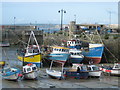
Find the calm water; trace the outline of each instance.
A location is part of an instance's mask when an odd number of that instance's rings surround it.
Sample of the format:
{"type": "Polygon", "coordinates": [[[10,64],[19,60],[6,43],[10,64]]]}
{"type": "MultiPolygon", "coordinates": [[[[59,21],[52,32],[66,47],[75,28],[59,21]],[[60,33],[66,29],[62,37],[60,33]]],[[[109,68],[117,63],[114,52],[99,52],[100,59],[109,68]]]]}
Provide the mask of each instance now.
{"type": "MultiPolygon", "coordinates": [[[[51,86],[55,86],[57,88],[118,88],[118,82],[120,78],[120,77],[110,76],[103,76],[99,78],[95,78],[83,79],[73,79],[61,80],[53,79],[49,78],[45,72],[45,69],[47,68],[43,68],[39,70],[41,71],[40,72],[38,80],[24,80],[16,82],[13,81],[1,80],[0,81],[2,81],[2,88],[50,88],[51,86]]],[[[14,46],[10,47],[6,47],[2,48],[3,52],[2,53],[2,60],[4,60],[10,63],[11,66],[17,66],[21,67],[22,65],[22,64],[17,58],[16,52],[17,48],[17,46],[13,47],[14,46]]]]}

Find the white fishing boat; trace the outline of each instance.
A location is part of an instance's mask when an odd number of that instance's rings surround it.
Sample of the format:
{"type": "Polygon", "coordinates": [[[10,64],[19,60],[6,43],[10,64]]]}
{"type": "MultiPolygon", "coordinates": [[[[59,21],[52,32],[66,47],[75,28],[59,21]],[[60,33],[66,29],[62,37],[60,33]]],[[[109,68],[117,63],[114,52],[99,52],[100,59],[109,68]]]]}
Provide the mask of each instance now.
{"type": "Polygon", "coordinates": [[[87,69],[89,72],[89,76],[94,77],[100,77],[102,73],[102,72],[99,68],[98,66],[94,65],[87,65],[87,69]]]}
{"type": "Polygon", "coordinates": [[[82,51],[80,50],[74,49],[70,49],[69,52],[71,55],[70,54],[70,59],[71,63],[78,63],[79,64],[84,58],[83,54],[82,56],[82,51]]]}
{"type": "Polygon", "coordinates": [[[24,79],[37,79],[39,72],[38,74],[38,69],[36,65],[31,63],[28,64],[24,66],[23,65],[23,69],[24,79]]]}

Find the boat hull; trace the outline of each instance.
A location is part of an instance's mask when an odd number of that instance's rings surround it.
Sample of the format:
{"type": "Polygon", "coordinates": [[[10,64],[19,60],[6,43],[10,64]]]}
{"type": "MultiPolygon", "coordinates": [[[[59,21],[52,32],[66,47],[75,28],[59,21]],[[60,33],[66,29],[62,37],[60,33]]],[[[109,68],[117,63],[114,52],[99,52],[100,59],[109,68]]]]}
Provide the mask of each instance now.
{"type": "Polygon", "coordinates": [[[52,53],[50,54],[46,57],[50,60],[53,60],[57,62],[66,62],[69,58],[70,54],[68,53],[52,53]]]}
{"type": "Polygon", "coordinates": [[[46,73],[52,78],[57,79],[61,79],[62,77],[62,72],[57,71],[53,70],[50,70],[46,69],[46,73]]]}
{"type": "Polygon", "coordinates": [[[77,71],[66,71],[65,74],[66,78],[70,77],[71,78],[83,79],[87,79],[89,74],[87,71],[82,71],[78,73],[77,71]]]}
{"type": "Polygon", "coordinates": [[[89,71],[89,76],[94,77],[100,77],[102,72],[103,71],[89,71]]]}
{"type": "Polygon", "coordinates": [[[104,46],[101,44],[94,44],[96,45],[92,44],[93,45],[96,47],[91,47],[90,46],[89,51],[84,51],[81,53],[85,56],[85,60],[84,58],[83,63],[88,63],[97,64],[101,62],[102,54],[103,54],[104,46]]]}
{"type": "Polygon", "coordinates": [[[36,71],[28,73],[26,73],[24,75],[24,79],[36,79],[38,76],[38,72],[36,71]]]}
{"type": "Polygon", "coordinates": [[[80,63],[83,59],[84,58],[79,58],[71,57],[70,60],[71,63],[80,63]]]}
{"type": "Polygon", "coordinates": [[[119,69],[117,70],[113,69],[115,70],[111,70],[110,74],[112,75],[119,76],[120,76],[120,70],[119,69]]]}
{"type": "Polygon", "coordinates": [[[32,63],[37,65],[37,67],[41,67],[42,61],[42,55],[40,54],[35,54],[37,55],[24,56],[25,57],[21,56],[18,55],[18,59],[23,62],[24,60],[24,63],[29,64],[27,63],[32,63]]]}
{"type": "MultiPolygon", "coordinates": [[[[8,71],[4,73],[4,71],[3,71],[3,73],[1,73],[2,74],[2,78],[7,80],[18,80],[19,79],[20,70],[15,68],[17,71],[8,71]]],[[[14,68],[10,68],[14,70],[14,68]]],[[[4,69],[3,70],[4,70],[4,69]]]]}

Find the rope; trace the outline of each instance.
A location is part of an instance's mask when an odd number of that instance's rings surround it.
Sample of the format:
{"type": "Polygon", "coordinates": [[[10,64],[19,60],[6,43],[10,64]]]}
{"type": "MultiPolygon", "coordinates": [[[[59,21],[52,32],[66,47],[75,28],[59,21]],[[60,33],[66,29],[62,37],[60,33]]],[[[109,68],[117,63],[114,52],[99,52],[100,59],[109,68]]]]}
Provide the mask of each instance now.
{"type": "Polygon", "coordinates": [[[115,56],[115,55],[111,53],[109,49],[106,47],[101,38],[99,32],[98,34],[98,30],[96,28],[97,33],[99,36],[101,42],[104,46],[114,58],[118,61],[118,60],[115,56]]]}
{"type": "Polygon", "coordinates": [[[108,50],[111,55],[117,60],[115,61],[119,61],[118,58],[116,58],[114,54],[113,55],[107,47],[106,48],[105,46],[106,50],[108,50]]]}

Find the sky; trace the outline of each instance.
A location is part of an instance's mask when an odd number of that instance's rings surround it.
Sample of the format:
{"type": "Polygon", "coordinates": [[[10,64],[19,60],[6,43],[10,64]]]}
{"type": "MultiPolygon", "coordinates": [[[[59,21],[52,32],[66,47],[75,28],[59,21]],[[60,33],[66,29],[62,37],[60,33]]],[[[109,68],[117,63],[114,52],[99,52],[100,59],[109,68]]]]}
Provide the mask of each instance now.
{"type": "Polygon", "coordinates": [[[71,20],[72,21],[74,21],[76,19],[76,23],[81,23],[79,24],[85,23],[92,24],[96,23],[101,24],[109,24],[111,19],[111,24],[117,24],[118,22],[118,4],[117,0],[111,0],[115,2],[107,2],[109,1],[104,2],[105,0],[101,2],[102,1],[96,2],[94,0],[90,2],[86,1],[82,2],[84,1],[78,2],[80,1],[74,1],[73,3],[73,0],[72,1],[64,0],[64,2],[56,2],[53,0],[53,2],[47,1],[48,0],[40,1],[36,0],[32,1],[27,0],[26,2],[17,0],[16,2],[7,0],[3,0],[1,4],[0,11],[3,14],[0,14],[0,19],[2,20],[0,23],[1,24],[3,25],[8,24],[31,24],[29,23],[36,24],[60,24],[61,17],[61,13],[58,13],[58,11],[62,9],[66,11],[67,12],[63,14],[63,24],[69,24],[71,20]],[[111,15],[110,13],[111,11],[111,15]],[[75,16],[76,14],[76,17],[75,16]],[[14,18],[15,17],[17,18],[14,18]]]}

